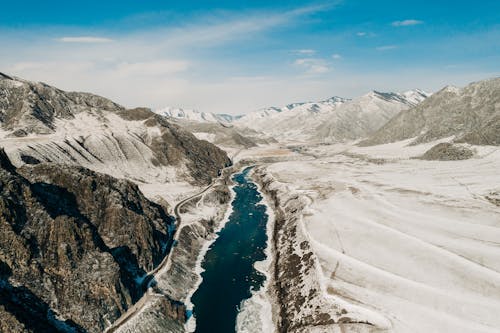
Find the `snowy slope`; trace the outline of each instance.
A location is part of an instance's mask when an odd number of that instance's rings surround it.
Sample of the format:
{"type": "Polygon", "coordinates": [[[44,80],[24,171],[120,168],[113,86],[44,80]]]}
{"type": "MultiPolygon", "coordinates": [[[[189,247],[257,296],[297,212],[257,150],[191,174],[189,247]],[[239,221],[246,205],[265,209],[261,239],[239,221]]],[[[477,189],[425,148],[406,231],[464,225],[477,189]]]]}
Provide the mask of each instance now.
{"type": "Polygon", "coordinates": [[[299,140],[336,141],[350,139],[356,139],[367,135],[378,129],[399,112],[417,104],[429,95],[417,89],[403,93],[389,93],[371,92],[353,100],[337,97],[318,102],[298,103],[279,108],[272,107],[247,114],[234,122],[235,125],[261,131],[280,140],[288,141],[299,140]]]}
{"type": "Polygon", "coordinates": [[[305,139],[310,138],[312,132],[321,122],[323,118],[348,100],[340,97],[331,97],[333,98],[318,102],[294,103],[280,108],[272,107],[252,112],[243,116],[234,122],[235,126],[245,127],[260,131],[279,139],[289,138],[298,139],[305,139]]]}
{"type": "Polygon", "coordinates": [[[217,176],[218,171],[230,162],[225,153],[208,142],[198,140],[195,136],[145,108],[127,109],[102,97],[84,93],[65,92],[42,83],[36,83],[6,76],[0,76],[0,143],[15,164],[49,162],[79,165],[120,178],[124,177],[139,182],[167,183],[181,180],[195,183],[208,183],[212,177],[217,176]]]}
{"type": "Polygon", "coordinates": [[[500,145],[500,78],[495,78],[472,83],[463,88],[448,86],[433,95],[415,107],[400,113],[362,144],[371,145],[393,142],[410,138],[414,138],[414,143],[427,142],[438,139],[453,136],[460,142],[465,142],[473,144],[479,144],[500,145]]]}
{"type": "MultiPolygon", "coordinates": [[[[271,164],[264,167],[265,181],[285,212],[285,223],[295,223],[297,232],[289,234],[283,247],[278,249],[281,261],[291,248],[301,257],[301,267],[312,257],[317,269],[302,273],[299,284],[286,285],[288,295],[310,295],[310,288],[321,291],[322,299],[304,298],[300,307],[286,306],[287,317],[304,326],[305,320],[301,314],[321,303],[318,309],[337,321],[338,309],[344,309],[345,324],[322,324],[322,332],[364,332],[363,322],[372,324],[365,332],[429,333],[454,332],[458,333],[485,332],[498,332],[500,319],[497,314],[500,307],[500,253],[497,248],[500,243],[500,201],[491,199],[499,196],[498,171],[500,164],[500,153],[495,146],[476,146],[477,154],[475,158],[464,161],[425,161],[408,158],[419,155],[437,142],[408,147],[408,140],[392,144],[363,148],[342,144],[303,147],[304,159],[271,164]],[[310,244],[312,253],[300,253],[299,249],[306,248],[305,240],[310,244]],[[304,204],[289,207],[293,201],[304,204]],[[301,245],[287,247],[288,243],[301,245]]],[[[302,326],[301,332],[314,332],[323,315],[307,327],[302,326]]]]}
{"type": "Polygon", "coordinates": [[[373,91],[346,103],[337,108],[334,112],[323,118],[321,123],[315,130],[313,137],[320,141],[335,141],[352,140],[367,136],[377,130],[395,116],[401,111],[416,105],[425,99],[429,95],[419,90],[412,90],[401,94],[395,93],[384,93],[373,91]]]}
{"type": "Polygon", "coordinates": [[[160,115],[173,118],[184,120],[199,122],[206,122],[211,123],[222,122],[231,123],[235,118],[234,116],[226,114],[216,114],[208,112],[202,112],[197,110],[168,107],[160,109],[153,111],[160,115]]]}

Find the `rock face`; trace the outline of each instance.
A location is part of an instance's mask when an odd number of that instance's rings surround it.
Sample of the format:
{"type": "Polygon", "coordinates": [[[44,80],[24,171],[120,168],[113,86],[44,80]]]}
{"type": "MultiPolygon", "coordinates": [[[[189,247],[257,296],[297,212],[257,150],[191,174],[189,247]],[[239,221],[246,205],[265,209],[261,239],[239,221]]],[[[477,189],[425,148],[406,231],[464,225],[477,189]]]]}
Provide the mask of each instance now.
{"type": "Polygon", "coordinates": [[[446,87],[433,95],[417,106],[399,114],[391,120],[366,141],[362,142],[362,145],[372,145],[381,144],[414,138],[413,144],[429,142],[437,139],[454,136],[456,142],[464,142],[481,145],[500,145],[500,78],[496,78],[473,83],[464,88],[446,87]]]}
{"type": "Polygon", "coordinates": [[[2,149],[0,158],[0,332],[56,332],[61,331],[100,332],[123,313],[143,293],[139,278],[158,264],[165,254],[173,225],[173,221],[161,207],[147,200],[133,183],[97,173],[84,168],[65,165],[45,164],[26,166],[16,170],[2,149]]]}
{"type": "Polygon", "coordinates": [[[439,160],[444,161],[459,160],[463,160],[468,159],[474,156],[474,152],[466,147],[460,146],[450,143],[439,143],[427,151],[419,158],[426,160],[439,160]]]}
{"type": "Polygon", "coordinates": [[[117,177],[130,179],[142,182],[166,182],[184,180],[198,184],[207,184],[220,170],[231,163],[224,151],[207,142],[198,140],[195,136],[145,108],[127,109],[105,98],[86,93],[66,92],[42,83],[35,83],[1,74],[0,79],[0,119],[2,144],[15,165],[30,164],[45,162],[79,165],[117,177]]]}
{"type": "Polygon", "coordinates": [[[189,299],[201,278],[197,272],[197,264],[207,243],[213,241],[219,228],[231,199],[230,191],[227,185],[232,172],[225,168],[222,178],[226,181],[219,183],[202,196],[193,199],[181,208],[183,220],[176,234],[176,241],[169,255],[171,260],[164,270],[156,276],[156,284],[154,291],[156,295],[162,295],[162,297],[157,297],[141,311],[136,315],[134,319],[127,322],[115,332],[120,333],[182,333],[186,331],[183,325],[186,318],[186,308],[183,304],[190,304],[189,299]],[[213,211],[213,215],[199,214],[200,209],[205,211],[208,209],[213,211]]]}

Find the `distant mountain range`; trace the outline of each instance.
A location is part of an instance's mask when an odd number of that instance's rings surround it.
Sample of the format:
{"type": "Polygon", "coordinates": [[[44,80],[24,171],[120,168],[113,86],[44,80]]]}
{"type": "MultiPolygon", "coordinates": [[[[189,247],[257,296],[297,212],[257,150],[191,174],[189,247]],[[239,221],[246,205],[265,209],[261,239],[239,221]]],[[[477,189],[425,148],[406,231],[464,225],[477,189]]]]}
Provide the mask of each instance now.
{"type": "Polygon", "coordinates": [[[334,97],[318,102],[295,103],[280,107],[270,107],[243,115],[235,116],[206,113],[190,110],[173,110],[160,112],[174,118],[188,120],[194,123],[219,123],[232,125],[232,133],[252,130],[279,141],[336,142],[366,138],[360,145],[375,145],[413,138],[414,145],[452,136],[456,143],[461,142],[484,145],[500,145],[500,77],[473,83],[463,88],[448,86],[432,95],[417,89],[399,93],[388,93],[373,91],[354,99],[334,97]]]}
{"type": "Polygon", "coordinates": [[[153,111],[156,113],[163,116],[173,118],[190,121],[203,122],[213,123],[220,122],[226,122],[230,123],[242,116],[234,116],[226,114],[218,114],[207,112],[202,112],[197,110],[167,107],[153,111]]]}
{"type": "Polygon", "coordinates": [[[420,90],[413,90],[402,93],[385,93],[373,91],[353,100],[336,96],[323,101],[315,102],[294,103],[281,107],[270,107],[243,115],[235,116],[207,113],[191,110],[174,109],[166,108],[155,112],[170,117],[200,123],[214,123],[218,122],[229,123],[240,129],[249,129],[266,134],[267,136],[286,141],[291,140],[338,141],[357,139],[367,136],[378,129],[399,112],[414,106],[427,98],[430,94],[420,90]]]}
{"type": "Polygon", "coordinates": [[[394,93],[383,93],[374,91],[352,100],[338,97],[334,97],[327,100],[313,103],[300,103],[289,105],[280,109],[267,109],[248,114],[237,120],[235,124],[261,131],[280,140],[289,140],[340,141],[356,139],[369,135],[402,110],[408,109],[426,98],[429,94],[419,90],[414,90],[402,94],[394,93]]]}

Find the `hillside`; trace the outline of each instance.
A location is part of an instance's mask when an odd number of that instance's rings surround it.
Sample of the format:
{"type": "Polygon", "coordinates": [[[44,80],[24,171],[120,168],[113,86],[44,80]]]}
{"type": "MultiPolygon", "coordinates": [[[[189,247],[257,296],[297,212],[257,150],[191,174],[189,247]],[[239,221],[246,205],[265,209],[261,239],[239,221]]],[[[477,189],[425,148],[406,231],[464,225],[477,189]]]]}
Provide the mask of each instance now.
{"type": "Polygon", "coordinates": [[[162,183],[180,180],[206,185],[220,170],[231,163],[224,151],[207,142],[200,140],[185,130],[145,108],[127,109],[102,97],[86,93],[66,92],[42,83],[37,83],[2,75],[0,79],[0,119],[2,144],[15,165],[34,164],[41,162],[50,162],[85,166],[91,169],[118,177],[131,179],[141,182],[158,182],[162,183]]]}
{"type": "Polygon", "coordinates": [[[364,145],[376,145],[413,138],[412,144],[428,142],[438,139],[452,137],[458,142],[463,142],[480,145],[500,145],[500,78],[496,78],[472,83],[462,89],[449,86],[444,88],[430,97],[420,104],[406,111],[402,112],[392,119],[369,138],[360,144],[364,145]]]}

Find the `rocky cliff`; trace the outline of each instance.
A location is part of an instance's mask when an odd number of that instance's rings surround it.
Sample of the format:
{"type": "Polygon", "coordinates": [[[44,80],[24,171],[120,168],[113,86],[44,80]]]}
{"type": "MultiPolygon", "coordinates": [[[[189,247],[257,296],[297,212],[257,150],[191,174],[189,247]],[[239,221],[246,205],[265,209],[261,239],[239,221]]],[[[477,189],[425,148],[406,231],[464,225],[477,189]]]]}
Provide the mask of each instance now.
{"type": "Polygon", "coordinates": [[[159,263],[165,254],[173,225],[173,221],[161,207],[147,200],[132,182],[121,180],[80,167],[64,165],[40,164],[16,169],[1,149],[0,159],[0,332],[100,332],[123,313],[142,294],[141,277],[159,263]]]}

